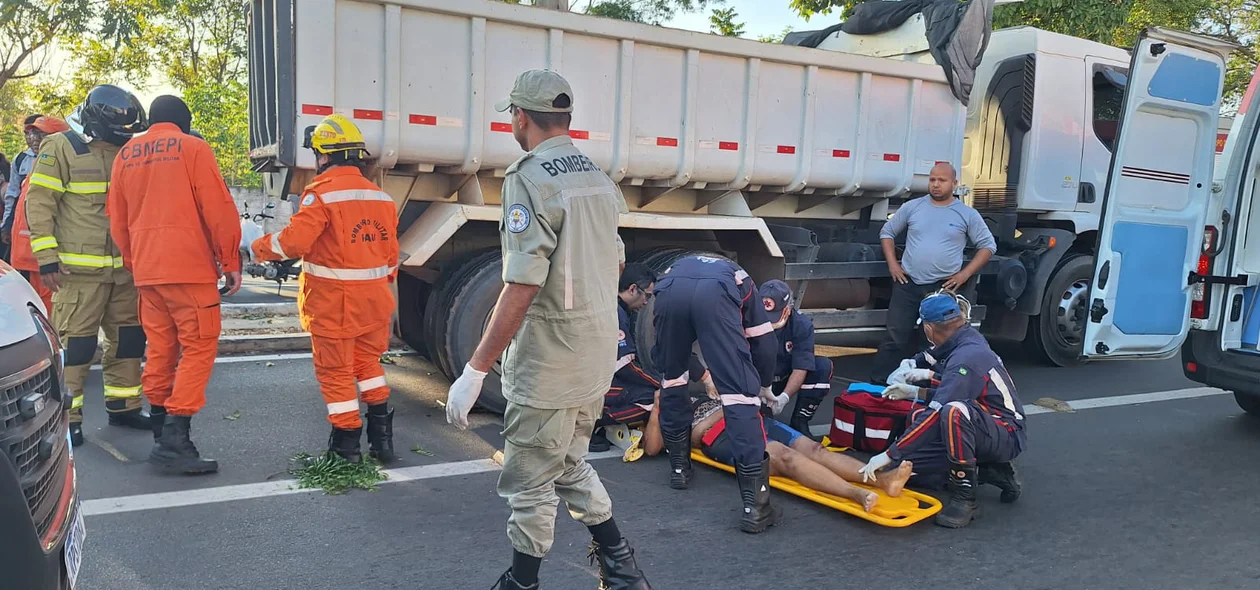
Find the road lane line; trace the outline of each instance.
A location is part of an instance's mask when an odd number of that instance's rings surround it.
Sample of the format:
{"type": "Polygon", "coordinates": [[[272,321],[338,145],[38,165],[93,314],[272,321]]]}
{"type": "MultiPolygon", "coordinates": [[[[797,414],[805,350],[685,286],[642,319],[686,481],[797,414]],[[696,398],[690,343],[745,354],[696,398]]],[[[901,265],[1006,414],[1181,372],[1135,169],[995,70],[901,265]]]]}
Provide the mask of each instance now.
{"type": "MultiPolygon", "coordinates": [[[[295,479],[194,489],[183,491],[167,492],[98,499],[84,500],[81,505],[85,517],[174,508],[279,496],[320,492],[318,488],[311,489],[297,488],[295,479]]],[[[377,485],[407,482],[497,471],[502,468],[489,458],[465,461],[442,463],[383,470],[389,478],[377,485]]],[[[622,452],[618,450],[587,455],[590,460],[622,457],[622,452]]]]}
{"type": "MultiPolygon", "coordinates": [[[[81,507],[86,517],[174,508],[315,492],[321,490],[295,488],[296,480],[284,480],[108,498],[84,500],[81,507]]],[[[389,478],[378,485],[499,471],[501,467],[491,459],[472,460],[405,467],[385,470],[389,478]]],[[[1224,395],[1231,392],[1213,388],[1195,388],[1085,399],[1066,402],[1075,410],[1102,408],[1224,395]]],[[[588,461],[623,457],[619,448],[604,452],[588,454],[588,461]]],[[[1056,413],[1040,406],[1025,405],[1025,415],[1056,413]]],[[[811,432],[815,435],[827,434],[830,428],[829,423],[811,426],[811,432]]]]}

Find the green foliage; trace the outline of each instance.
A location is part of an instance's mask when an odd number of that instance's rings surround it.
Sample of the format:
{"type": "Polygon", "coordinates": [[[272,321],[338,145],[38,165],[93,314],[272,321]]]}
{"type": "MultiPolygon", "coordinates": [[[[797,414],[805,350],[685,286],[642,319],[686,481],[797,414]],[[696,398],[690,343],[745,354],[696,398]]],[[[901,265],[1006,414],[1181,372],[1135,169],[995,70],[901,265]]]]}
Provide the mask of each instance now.
{"type": "Polygon", "coordinates": [[[839,22],[848,16],[856,5],[861,3],[865,0],[789,0],[789,7],[794,10],[808,22],[814,15],[828,16],[838,11],[839,22]]]}
{"type": "Polygon", "coordinates": [[[327,495],[341,495],[352,489],[375,490],[377,484],[388,479],[379,464],[370,459],[366,459],[361,463],[353,464],[332,453],[326,453],[316,456],[301,454],[294,457],[295,467],[289,472],[296,477],[299,488],[314,489],[322,489],[327,495]]]}
{"type": "Polygon", "coordinates": [[[183,97],[193,114],[193,127],[204,136],[215,152],[222,175],[229,186],[248,187],[261,187],[261,177],[250,171],[248,121],[248,88],[241,80],[230,80],[220,83],[208,79],[184,90],[183,97]]]}
{"type": "Polygon", "coordinates": [[[631,0],[609,0],[590,5],[587,9],[586,14],[594,16],[598,16],[634,22],[643,23],[647,22],[643,13],[635,7],[635,3],[631,0]]]}
{"type": "Polygon", "coordinates": [[[711,27],[711,32],[724,36],[737,37],[744,35],[745,25],[734,20],[739,16],[734,8],[729,8],[725,9],[713,9],[709,19],[711,27]]]}
{"type": "Polygon", "coordinates": [[[759,36],[757,40],[761,42],[778,44],[783,42],[784,38],[794,30],[789,26],[783,29],[780,33],[776,34],[759,36]]]}

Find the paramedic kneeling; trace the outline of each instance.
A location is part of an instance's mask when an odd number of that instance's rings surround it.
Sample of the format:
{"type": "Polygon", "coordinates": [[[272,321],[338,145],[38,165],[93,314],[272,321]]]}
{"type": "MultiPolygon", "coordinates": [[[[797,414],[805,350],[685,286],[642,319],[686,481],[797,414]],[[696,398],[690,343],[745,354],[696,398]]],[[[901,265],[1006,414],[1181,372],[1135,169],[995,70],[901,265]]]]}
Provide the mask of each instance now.
{"type": "Polygon", "coordinates": [[[927,298],[920,304],[920,315],[926,337],[934,347],[916,357],[920,367],[927,367],[929,356],[935,360],[934,388],[925,390],[927,407],[913,412],[905,433],[885,452],[875,456],[862,470],[864,475],[875,476],[878,470],[903,460],[913,460],[916,473],[915,484],[935,483],[939,487],[941,471],[946,471],[952,496],[948,504],[936,517],[936,525],[952,528],[966,527],[977,515],[976,489],[979,484],[977,470],[982,464],[984,473],[979,480],[1002,488],[1002,502],[1013,502],[1019,497],[1020,487],[1011,461],[1023,451],[1026,445],[1025,421],[1014,385],[1002,363],[979,332],[968,325],[953,295],[939,294],[927,298]]]}
{"type": "MultiPolygon", "coordinates": [[[[638,354],[632,314],[644,308],[650,299],[658,275],[644,264],[632,263],[627,265],[621,274],[619,282],[618,305],[619,339],[616,368],[609,390],[604,397],[603,415],[597,424],[589,446],[590,452],[601,452],[609,450],[611,446],[603,428],[617,424],[635,425],[659,419],[655,404],[660,386],[659,381],[647,373],[642,367],[638,354]]],[[[644,435],[645,454],[654,455],[660,452],[662,444],[659,438],[650,438],[646,429],[644,435]]]]}
{"type": "Polygon", "coordinates": [[[833,363],[829,358],[815,355],[814,346],[815,330],[811,319],[793,308],[792,293],[787,284],[780,280],[770,280],[761,286],[759,292],[764,307],[770,317],[777,339],[777,358],[773,389],[774,394],[784,393],[797,399],[789,423],[792,429],[809,436],[809,424],[817,409],[830,390],[830,385],[833,374],[833,363]]]}

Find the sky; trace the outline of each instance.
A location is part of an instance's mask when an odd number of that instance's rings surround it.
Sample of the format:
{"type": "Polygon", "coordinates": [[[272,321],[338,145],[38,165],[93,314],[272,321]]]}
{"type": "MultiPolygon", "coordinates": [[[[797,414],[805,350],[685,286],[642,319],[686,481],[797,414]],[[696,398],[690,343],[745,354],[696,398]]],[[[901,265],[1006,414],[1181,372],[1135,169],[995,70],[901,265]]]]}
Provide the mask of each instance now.
{"type": "MultiPolygon", "coordinates": [[[[834,12],[829,15],[816,15],[808,23],[788,7],[788,0],[728,0],[719,8],[734,8],[738,14],[736,21],[745,23],[745,38],[755,39],[761,36],[777,34],[790,25],[795,30],[815,30],[824,28],[839,21],[838,14],[834,12]]],[[[676,15],[666,26],[704,32],[709,32],[710,28],[709,17],[712,7],[705,11],[676,15]]]]}

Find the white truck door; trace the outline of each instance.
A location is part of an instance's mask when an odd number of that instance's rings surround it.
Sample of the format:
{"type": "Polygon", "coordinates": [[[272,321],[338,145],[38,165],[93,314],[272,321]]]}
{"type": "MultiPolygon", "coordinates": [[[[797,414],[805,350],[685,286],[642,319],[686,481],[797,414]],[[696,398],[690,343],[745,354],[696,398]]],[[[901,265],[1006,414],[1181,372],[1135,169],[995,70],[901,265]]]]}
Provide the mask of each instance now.
{"type": "Polygon", "coordinates": [[[1196,270],[1209,200],[1226,59],[1233,46],[1214,39],[1173,30],[1153,28],[1143,32],[1132,54],[1124,104],[1104,196],[1083,355],[1092,359],[1163,358],[1175,355],[1188,333],[1190,300],[1190,273],[1196,270]]]}

